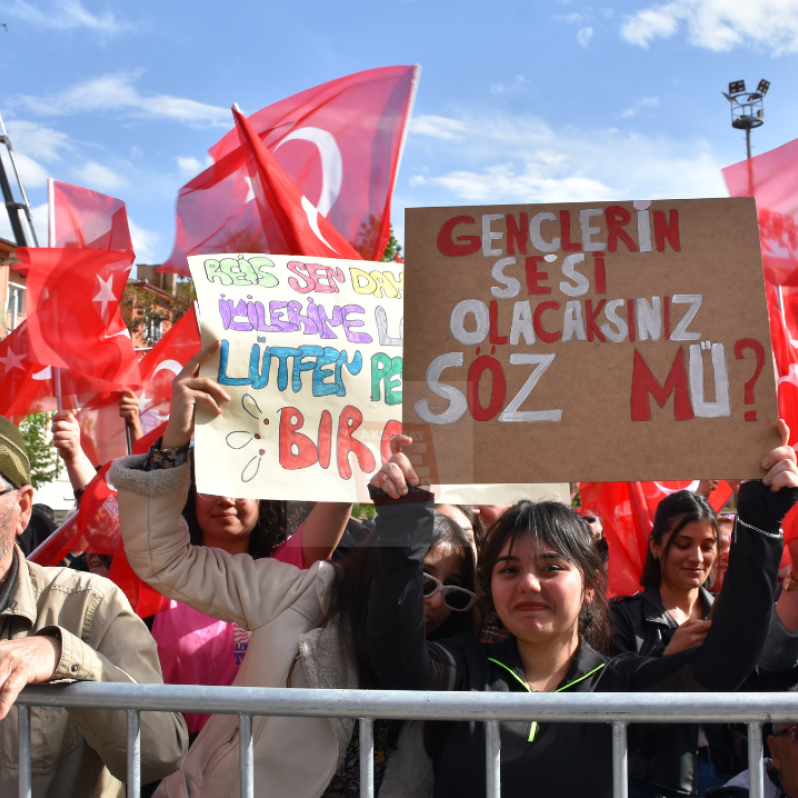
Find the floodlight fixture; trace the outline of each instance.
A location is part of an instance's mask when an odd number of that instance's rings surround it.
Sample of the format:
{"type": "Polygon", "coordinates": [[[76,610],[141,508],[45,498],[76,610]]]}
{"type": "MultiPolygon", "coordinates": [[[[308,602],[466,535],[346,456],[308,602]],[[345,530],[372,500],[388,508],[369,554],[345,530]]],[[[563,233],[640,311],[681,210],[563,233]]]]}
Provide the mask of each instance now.
{"type": "Polygon", "coordinates": [[[747,93],[744,80],[733,81],[729,83],[729,94],[723,93],[730,104],[731,110],[731,124],[735,129],[744,130],[746,135],[746,145],[747,157],[751,159],[751,130],[764,124],[764,116],[763,99],[769,88],[771,82],[761,79],[755,92],[747,93]]]}

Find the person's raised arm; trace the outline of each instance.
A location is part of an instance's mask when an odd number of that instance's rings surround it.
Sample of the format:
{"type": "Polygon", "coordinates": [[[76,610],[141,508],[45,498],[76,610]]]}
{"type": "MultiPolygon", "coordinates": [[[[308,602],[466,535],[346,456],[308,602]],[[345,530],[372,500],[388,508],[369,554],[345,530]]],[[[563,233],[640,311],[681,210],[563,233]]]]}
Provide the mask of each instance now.
{"type": "Polygon", "coordinates": [[[135,393],[129,389],[120,392],[118,403],[120,417],[125,421],[127,427],[130,431],[130,435],[131,443],[134,443],[143,437],[143,430],[140,422],[139,401],[135,393]]]}
{"type": "Polygon", "coordinates": [[[68,410],[61,410],[54,415],[52,424],[53,444],[64,462],[71,485],[75,492],[83,490],[96,475],[95,468],[83,450],[80,443],[80,425],[72,412],[68,410]]]}
{"type": "Polygon", "coordinates": [[[390,689],[457,689],[459,675],[453,656],[437,643],[427,643],[422,583],[424,562],[432,538],[434,511],[434,497],[431,492],[418,488],[419,480],[401,447],[412,444],[412,439],[404,434],[391,439],[392,458],[374,475],[370,483],[371,494],[377,507],[376,528],[377,545],[368,614],[368,641],[370,658],[384,687],[390,689]]]}
{"type": "Polygon", "coordinates": [[[222,345],[218,341],[211,344],[189,360],[173,381],[170,414],[162,440],[162,449],[169,449],[188,445],[194,432],[196,406],[202,406],[214,416],[222,415],[222,407],[232,399],[215,380],[199,377],[199,369],[202,363],[209,359],[222,345]]]}
{"type": "Polygon", "coordinates": [[[647,663],[639,673],[648,684],[636,683],[635,689],[656,689],[656,682],[665,679],[668,689],[704,689],[720,691],[736,691],[757,665],[767,634],[783,545],[781,522],[798,498],[798,470],[795,451],[788,445],[789,429],[781,419],[778,424],[783,444],[769,453],[761,463],[768,471],[764,479],[741,483],[739,495],[739,507],[723,589],[717,598],[711,626],[701,646],[647,663]]]}
{"type": "Polygon", "coordinates": [[[303,567],[308,568],[316,561],[329,559],[339,542],[344,532],[352,510],[352,504],[333,502],[318,502],[302,524],[302,551],[303,567]]]}
{"type": "Polygon", "coordinates": [[[245,555],[233,556],[219,549],[191,545],[189,531],[180,513],[186,502],[190,481],[188,447],[194,425],[194,408],[202,403],[218,415],[229,397],[215,381],[197,376],[198,367],[219,347],[215,343],[193,357],[173,382],[172,411],[160,448],[144,456],[123,458],[115,462],[109,477],[117,488],[122,533],[128,560],[138,576],[167,597],[180,601],[208,615],[253,630],[268,622],[294,602],[301,591],[313,590],[317,569],[302,571],[271,558],[255,560],[245,555]]]}

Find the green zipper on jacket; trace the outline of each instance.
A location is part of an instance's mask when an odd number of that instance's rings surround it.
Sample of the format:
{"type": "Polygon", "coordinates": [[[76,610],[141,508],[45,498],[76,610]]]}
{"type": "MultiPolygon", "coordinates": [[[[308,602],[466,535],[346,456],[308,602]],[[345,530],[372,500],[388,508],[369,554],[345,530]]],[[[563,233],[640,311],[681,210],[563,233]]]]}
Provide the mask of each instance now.
{"type": "MultiPolygon", "coordinates": [[[[526,683],[508,666],[496,659],[489,657],[488,660],[508,671],[524,688],[527,692],[531,693],[532,691],[526,683]]],[[[554,692],[561,692],[572,686],[577,684],[590,676],[605,667],[605,662],[586,674],[570,683],[556,689],[554,692]]],[[[532,721],[530,727],[528,742],[534,742],[538,728],[538,722],[532,721]]]]}

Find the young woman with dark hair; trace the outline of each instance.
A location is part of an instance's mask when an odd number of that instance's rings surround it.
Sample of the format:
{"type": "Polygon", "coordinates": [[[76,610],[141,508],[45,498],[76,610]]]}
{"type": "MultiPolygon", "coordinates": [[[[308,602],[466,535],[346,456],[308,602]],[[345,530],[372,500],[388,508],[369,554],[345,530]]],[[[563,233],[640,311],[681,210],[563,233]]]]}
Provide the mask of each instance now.
{"type": "Polygon", "coordinates": [[[613,600],[611,610],[613,632],[612,650],[615,654],[627,651],[653,656],[674,653],[702,643],[710,624],[706,619],[712,605],[712,596],[706,588],[711,586],[713,569],[718,553],[719,534],[716,515],[704,496],[682,489],[666,497],[658,505],[649,539],[647,555],[640,581],[645,590],[630,597],[620,597],[613,600]]]}
{"type": "MultiPolygon", "coordinates": [[[[609,604],[612,627],[612,654],[630,652],[651,656],[663,656],[686,650],[703,643],[712,625],[710,618],[715,599],[708,589],[712,587],[719,555],[720,532],[716,515],[704,496],[682,489],[666,497],[658,506],[649,540],[647,556],[641,578],[643,590],[632,596],[617,597],[609,604]]],[[[707,789],[722,785],[734,775],[747,767],[747,732],[744,724],[700,725],[696,724],[634,725],[630,726],[630,798],[666,798],[687,795],[704,795],[707,789]]],[[[784,644],[790,635],[774,611],[767,629],[768,636],[758,666],[767,670],[788,670],[795,665],[795,646],[784,644]]],[[[752,678],[748,687],[756,690],[757,682],[752,678]]]]}
{"type": "MultiPolygon", "coordinates": [[[[736,690],[757,663],[772,602],[782,545],[780,521],[798,498],[798,471],[785,424],[778,423],[783,445],[769,453],[762,464],[768,471],[763,481],[746,482],[741,489],[736,539],[727,577],[726,598],[721,602],[704,645],[666,657],[651,658],[628,653],[611,659],[590,645],[602,647],[610,635],[598,589],[599,565],[590,531],[572,510],[552,503],[524,503],[505,513],[490,533],[488,546],[480,561],[482,600],[495,610],[511,637],[501,643],[484,644],[474,634],[427,642],[420,628],[422,562],[432,528],[432,493],[415,487],[420,483],[401,447],[412,442],[404,435],[392,440],[393,456],[370,482],[378,509],[376,528],[379,542],[369,606],[369,651],[378,678],[386,688],[518,692],[545,691],[580,692],[736,690]]],[[[502,796],[606,796],[612,793],[611,732],[606,724],[540,723],[500,723],[502,796]]],[[[485,731],[483,723],[451,722],[444,726],[434,753],[437,798],[484,794],[485,788],[485,731]]]]}

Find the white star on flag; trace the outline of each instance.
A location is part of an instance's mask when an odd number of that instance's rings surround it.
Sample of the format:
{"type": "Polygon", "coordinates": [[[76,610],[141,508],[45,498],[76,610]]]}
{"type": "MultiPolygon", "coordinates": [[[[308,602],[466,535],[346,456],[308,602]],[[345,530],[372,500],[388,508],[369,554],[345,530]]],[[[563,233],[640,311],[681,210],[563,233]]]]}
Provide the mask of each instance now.
{"type": "Polygon", "coordinates": [[[786,382],[798,387],[798,365],[794,364],[790,365],[788,375],[778,378],[777,383],[777,391],[782,384],[786,382]]]}
{"type": "Polygon", "coordinates": [[[245,198],[244,202],[247,203],[255,199],[254,189],[252,183],[252,178],[248,175],[243,178],[248,188],[248,192],[245,198]]]}
{"type": "Polygon", "coordinates": [[[91,300],[94,302],[101,302],[102,306],[100,314],[102,318],[105,318],[108,302],[115,302],[117,299],[113,291],[113,274],[111,274],[105,282],[98,274],[97,279],[100,285],[100,289],[97,295],[91,300]]]}
{"type": "Polygon", "coordinates": [[[2,362],[4,367],[5,373],[9,374],[13,369],[18,368],[25,371],[23,364],[26,358],[22,355],[18,355],[9,347],[7,355],[4,357],[0,357],[0,362],[2,362]]]}

